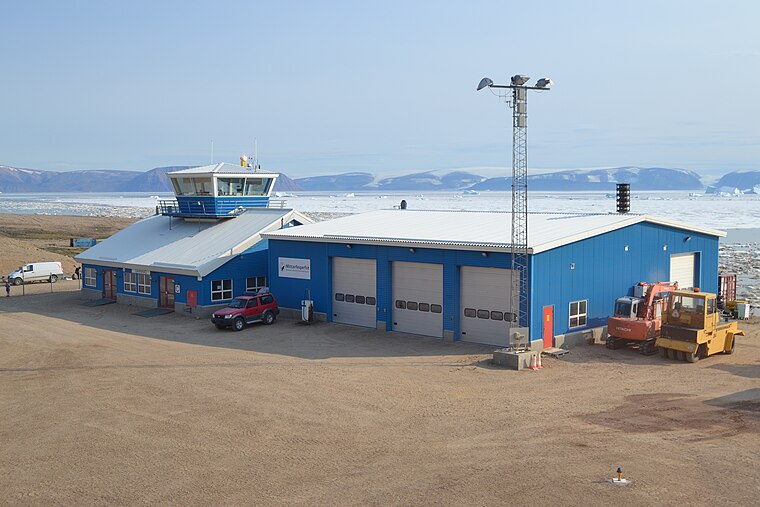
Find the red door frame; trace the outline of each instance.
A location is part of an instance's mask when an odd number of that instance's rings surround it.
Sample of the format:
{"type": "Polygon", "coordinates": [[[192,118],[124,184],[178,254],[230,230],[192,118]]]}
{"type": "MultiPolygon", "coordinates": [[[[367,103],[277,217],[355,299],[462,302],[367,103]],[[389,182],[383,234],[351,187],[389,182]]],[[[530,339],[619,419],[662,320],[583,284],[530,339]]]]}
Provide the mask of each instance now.
{"type": "Polygon", "coordinates": [[[543,347],[548,348],[553,347],[554,329],[554,305],[552,305],[543,307],[543,347]]]}
{"type": "Polygon", "coordinates": [[[175,291],[174,293],[175,279],[172,277],[164,276],[160,276],[159,287],[159,307],[169,309],[174,309],[175,291]],[[169,296],[171,296],[172,302],[171,306],[169,303],[169,296]],[[168,290],[169,285],[169,281],[171,281],[171,290],[168,290]]]}
{"type": "Polygon", "coordinates": [[[115,300],[115,295],[116,287],[115,274],[113,270],[103,270],[103,299],[115,300]],[[110,283],[106,284],[107,276],[110,283]],[[107,292],[107,286],[108,288],[110,292],[107,292]]]}

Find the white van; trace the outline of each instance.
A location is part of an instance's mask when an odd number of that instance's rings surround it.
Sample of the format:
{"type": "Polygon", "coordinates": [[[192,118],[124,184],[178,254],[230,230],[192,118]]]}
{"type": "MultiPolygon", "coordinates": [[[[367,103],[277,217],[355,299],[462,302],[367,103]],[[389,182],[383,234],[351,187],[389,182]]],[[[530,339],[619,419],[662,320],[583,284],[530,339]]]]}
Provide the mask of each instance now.
{"type": "Polygon", "coordinates": [[[43,281],[56,282],[58,278],[64,276],[61,262],[40,262],[38,263],[28,264],[21,266],[15,271],[8,275],[8,279],[15,285],[20,285],[24,283],[36,281],[43,281]]]}

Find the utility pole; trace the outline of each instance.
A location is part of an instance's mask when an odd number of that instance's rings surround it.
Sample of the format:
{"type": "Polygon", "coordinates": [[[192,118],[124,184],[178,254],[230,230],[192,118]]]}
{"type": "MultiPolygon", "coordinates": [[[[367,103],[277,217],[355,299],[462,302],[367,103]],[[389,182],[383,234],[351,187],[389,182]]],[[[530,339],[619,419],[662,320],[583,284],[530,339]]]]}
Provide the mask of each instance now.
{"type": "Polygon", "coordinates": [[[511,77],[509,85],[497,85],[489,78],[483,78],[477,87],[478,91],[484,88],[495,89],[511,89],[511,101],[507,100],[507,95],[496,95],[505,100],[512,109],[513,130],[512,145],[512,182],[511,186],[512,210],[511,245],[510,244],[511,263],[510,298],[509,302],[510,312],[518,327],[529,327],[529,305],[528,240],[527,147],[527,90],[549,90],[553,83],[549,78],[539,79],[535,86],[528,86],[529,77],[519,74],[511,77]],[[514,290],[518,289],[517,308],[515,308],[514,290]],[[519,280],[513,280],[516,272],[519,280]]]}

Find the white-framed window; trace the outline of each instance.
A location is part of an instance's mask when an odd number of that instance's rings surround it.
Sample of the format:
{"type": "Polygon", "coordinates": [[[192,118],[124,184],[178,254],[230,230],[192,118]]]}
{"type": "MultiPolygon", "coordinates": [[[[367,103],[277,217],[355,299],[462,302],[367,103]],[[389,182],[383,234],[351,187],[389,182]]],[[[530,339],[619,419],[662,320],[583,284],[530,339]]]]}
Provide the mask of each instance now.
{"type": "Polygon", "coordinates": [[[137,289],[139,294],[143,294],[150,295],[151,293],[151,279],[150,274],[137,274],[137,289]]]}
{"type": "Polygon", "coordinates": [[[225,300],[232,299],[233,290],[232,289],[232,282],[231,278],[226,280],[215,280],[211,281],[211,301],[220,301],[225,300]]]}
{"type": "Polygon", "coordinates": [[[133,272],[124,272],[124,292],[137,292],[137,274],[133,272]]]}
{"type": "Polygon", "coordinates": [[[583,300],[579,301],[571,302],[569,306],[569,327],[572,328],[579,327],[587,325],[587,308],[588,304],[587,300],[583,300]]]}
{"type": "Polygon", "coordinates": [[[84,267],[84,285],[95,287],[97,284],[96,278],[97,274],[97,269],[89,267],[84,267]]]}
{"type": "Polygon", "coordinates": [[[262,288],[267,286],[267,281],[266,276],[259,276],[255,277],[248,277],[246,280],[246,292],[255,292],[262,288]]]}

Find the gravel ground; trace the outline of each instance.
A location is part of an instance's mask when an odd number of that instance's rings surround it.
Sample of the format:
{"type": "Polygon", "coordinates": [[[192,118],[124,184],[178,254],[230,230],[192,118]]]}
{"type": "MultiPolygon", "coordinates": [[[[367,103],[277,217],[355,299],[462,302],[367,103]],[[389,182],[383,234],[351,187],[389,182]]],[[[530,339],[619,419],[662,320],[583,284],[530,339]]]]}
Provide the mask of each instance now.
{"type": "Polygon", "coordinates": [[[755,505],[759,494],[760,416],[760,324],[749,322],[733,356],[720,355],[691,364],[642,356],[632,350],[610,351],[600,345],[580,347],[560,359],[544,358],[544,370],[516,372],[489,367],[487,348],[461,343],[450,345],[431,339],[330,324],[307,326],[283,319],[272,326],[255,325],[239,333],[217,331],[208,323],[173,314],[147,319],[132,315],[139,309],[122,305],[86,308],[75,291],[0,299],[0,500],[4,505],[97,504],[435,505],[755,505]],[[623,488],[606,482],[620,465],[633,484],[623,488]]]}

